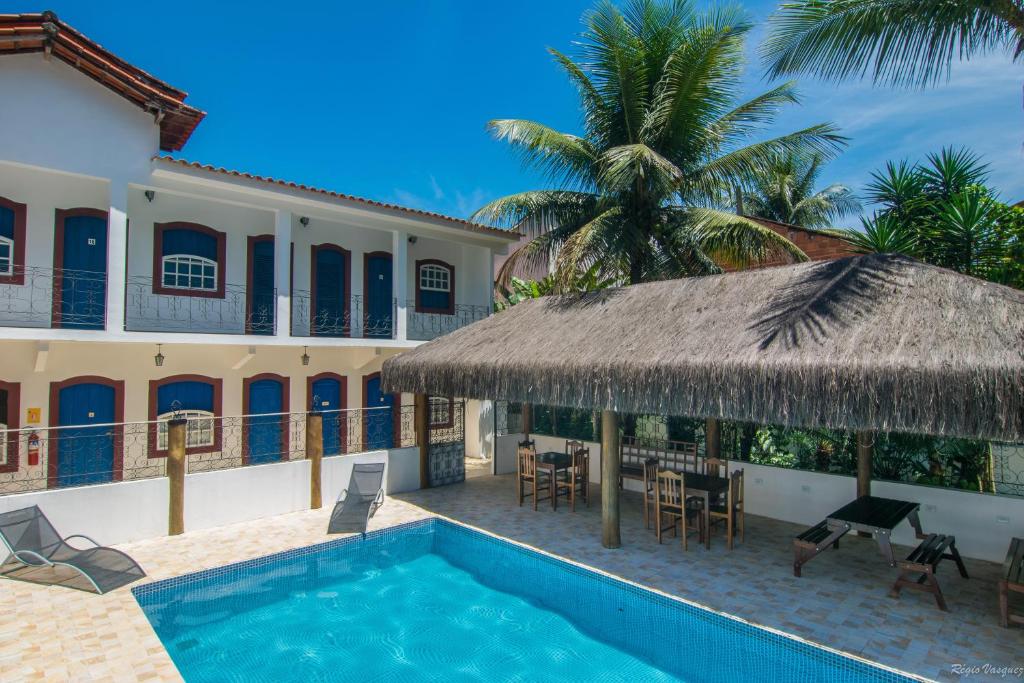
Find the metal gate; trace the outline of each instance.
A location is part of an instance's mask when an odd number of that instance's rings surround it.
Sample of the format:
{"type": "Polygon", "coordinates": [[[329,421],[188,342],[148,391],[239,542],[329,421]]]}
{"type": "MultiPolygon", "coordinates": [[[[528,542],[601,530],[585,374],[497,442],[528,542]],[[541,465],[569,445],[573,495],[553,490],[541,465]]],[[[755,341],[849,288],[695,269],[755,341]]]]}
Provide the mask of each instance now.
{"type": "Polygon", "coordinates": [[[428,465],[429,486],[434,487],[465,481],[465,406],[465,402],[431,397],[428,414],[430,423],[428,454],[428,465]]]}

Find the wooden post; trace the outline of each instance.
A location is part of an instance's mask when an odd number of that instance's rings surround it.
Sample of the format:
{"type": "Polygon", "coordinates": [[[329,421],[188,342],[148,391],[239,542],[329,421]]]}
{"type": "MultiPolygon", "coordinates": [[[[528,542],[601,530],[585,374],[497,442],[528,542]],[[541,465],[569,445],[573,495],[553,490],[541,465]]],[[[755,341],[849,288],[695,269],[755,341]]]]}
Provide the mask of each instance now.
{"type": "Polygon", "coordinates": [[[184,478],[186,466],[186,427],[187,421],[183,419],[171,419],[168,424],[167,474],[169,482],[169,508],[168,535],[178,535],[184,533],[184,478]]]}
{"type": "Polygon", "coordinates": [[[602,545],[606,548],[612,549],[621,547],[620,527],[619,480],[621,457],[619,438],[619,421],[617,412],[609,410],[603,410],[602,416],[601,467],[602,472],[601,485],[602,519],[602,545]]]}
{"type": "Polygon", "coordinates": [[[524,440],[528,441],[533,428],[533,419],[532,404],[526,403],[522,403],[522,428],[524,435],[524,440]]]}
{"type": "Polygon", "coordinates": [[[429,474],[429,424],[428,399],[426,394],[414,394],[414,417],[416,441],[419,449],[420,471],[420,487],[424,489],[430,487],[429,474]]]}
{"type": "Polygon", "coordinates": [[[857,496],[870,495],[871,491],[872,465],[874,442],[874,432],[861,431],[857,433],[857,496]]]}
{"type": "Polygon", "coordinates": [[[311,465],[310,472],[310,509],[320,509],[322,505],[322,469],[323,447],[323,435],[322,431],[323,423],[322,414],[318,412],[309,412],[306,417],[306,456],[311,465]]]}
{"type": "Polygon", "coordinates": [[[720,423],[718,419],[714,418],[707,418],[705,424],[705,458],[721,458],[720,433],[720,423]]]}

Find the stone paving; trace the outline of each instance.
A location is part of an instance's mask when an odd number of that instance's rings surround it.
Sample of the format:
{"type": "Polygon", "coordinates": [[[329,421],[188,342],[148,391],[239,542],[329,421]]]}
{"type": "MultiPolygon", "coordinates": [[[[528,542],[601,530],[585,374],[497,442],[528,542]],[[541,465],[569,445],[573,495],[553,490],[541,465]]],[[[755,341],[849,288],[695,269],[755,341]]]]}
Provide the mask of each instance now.
{"type": "MultiPolygon", "coordinates": [[[[659,546],[640,518],[639,498],[627,493],[623,496],[622,549],[611,551],[600,546],[600,503],[596,495],[590,507],[571,513],[563,503],[556,512],[542,502],[540,510],[516,506],[512,477],[481,476],[453,486],[393,496],[371,521],[371,528],[381,528],[437,513],[737,616],[930,678],[954,680],[953,664],[1024,667],[1024,629],[999,628],[994,581],[999,569],[996,564],[967,560],[971,580],[960,579],[952,565],[940,567],[940,576],[951,612],[939,612],[929,595],[907,591],[899,601],[886,596],[896,571],[884,564],[871,539],[845,538],[839,551],[824,553],[805,567],[803,579],[792,577],[789,539],[798,529],[793,525],[748,515],[746,540],[728,552],[719,534],[708,552],[694,542],[685,554],[675,538],[659,546]]],[[[180,680],[176,670],[127,587],[102,596],[76,590],[0,579],[0,681],[136,681],[180,680]]],[[[136,558],[148,573],[147,582],[324,541],[329,510],[323,509],[118,546],[136,558]]]]}

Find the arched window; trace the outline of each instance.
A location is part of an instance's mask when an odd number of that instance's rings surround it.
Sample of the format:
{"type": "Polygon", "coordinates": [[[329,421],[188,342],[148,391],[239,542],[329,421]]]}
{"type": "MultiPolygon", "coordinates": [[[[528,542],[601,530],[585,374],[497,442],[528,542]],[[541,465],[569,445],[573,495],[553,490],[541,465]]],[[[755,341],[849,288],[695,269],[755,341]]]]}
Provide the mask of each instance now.
{"type": "Polygon", "coordinates": [[[184,296],[199,296],[223,298],[225,289],[225,256],[226,234],[204,226],[191,223],[166,223],[156,225],[154,239],[154,293],[184,296]]]}
{"type": "Polygon", "coordinates": [[[221,380],[198,375],[180,375],[150,382],[150,419],[156,423],[152,435],[151,456],[164,456],[168,447],[168,422],[176,416],[186,420],[186,448],[188,453],[203,453],[214,452],[220,449],[220,433],[217,422],[221,409],[221,380]]]}
{"type": "Polygon", "coordinates": [[[26,233],[26,205],[17,203],[0,197],[0,284],[24,284],[25,249],[26,233]]]}
{"type": "Polygon", "coordinates": [[[416,261],[416,312],[448,314],[454,314],[454,287],[455,281],[454,268],[451,264],[434,259],[416,261]]]}

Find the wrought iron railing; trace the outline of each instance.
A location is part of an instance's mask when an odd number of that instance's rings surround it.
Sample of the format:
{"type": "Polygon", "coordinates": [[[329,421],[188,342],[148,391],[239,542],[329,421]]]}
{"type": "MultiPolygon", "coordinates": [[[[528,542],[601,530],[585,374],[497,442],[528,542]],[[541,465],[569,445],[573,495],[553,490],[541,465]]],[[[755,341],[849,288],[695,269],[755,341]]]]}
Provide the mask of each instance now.
{"type": "MultiPolygon", "coordinates": [[[[41,428],[0,431],[0,495],[166,476],[166,424],[158,421],[41,428]]],[[[195,417],[187,428],[187,472],[193,473],[296,460],[306,458],[306,413],[276,413],[256,415],[221,417],[195,417]]],[[[414,406],[380,407],[323,412],[324,457],[411,446],[416,444],[414,406]]]]}
{"type": "Polygon", "coordinates": [[[105,321],[106,295],[106,273],[98,272],[30,266],[16,266],[12,274],[19,283],[0,283],[0,326],[21,327],[48,327],[54,325],[71,328],[102,329],[105,321]]]}
{"type": "Polygon", "coordinates": [[[344,297],[326,297],[319,295],[314,298],[309,290],[292,290],[292,319],[291,323],[292,335],[301,337],[312,336],[390,339],[394,337],[397,303],[396,299],[390,299],[386,310],[375,305],[368,306],[365,296],[355,295],[344,297]]]}
{"type": "Polygon", "coordinates": [[[249,296],[245,285],[227,284],[223,295],[209,296],[205,292],[198,295],[154,292],[152,276],[130,276],[126,283],[126,329],[130,331],[273,335],[276,298],[276,291],[249,296]]]}
{"type": "Polygon", "coordinates": [[[449,333],[455,330],[483,319],[492,313],[491,307],[486,306],[463,304],[454,304],[452,314],[419,312],[416,310],[415,301],[407,301],[407,338],[415,340],[430,340],[449,333]]]}

